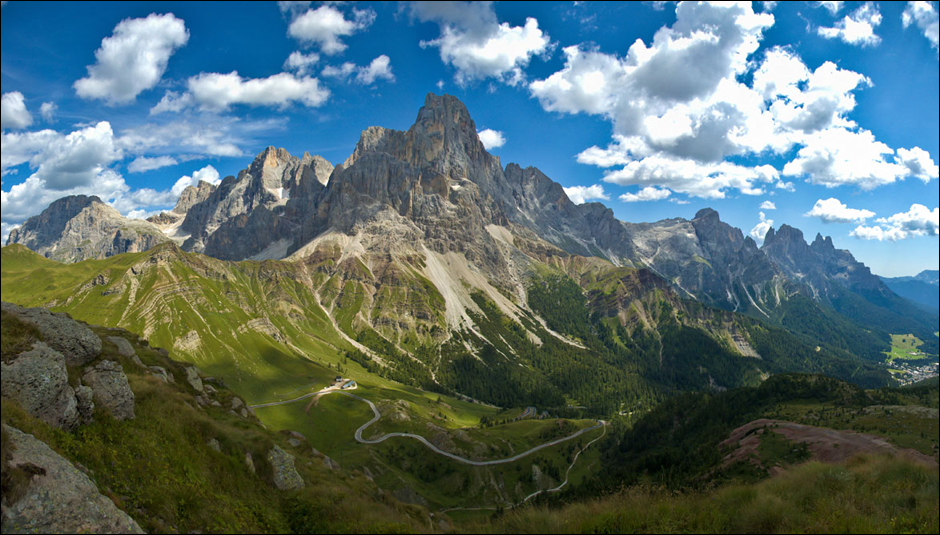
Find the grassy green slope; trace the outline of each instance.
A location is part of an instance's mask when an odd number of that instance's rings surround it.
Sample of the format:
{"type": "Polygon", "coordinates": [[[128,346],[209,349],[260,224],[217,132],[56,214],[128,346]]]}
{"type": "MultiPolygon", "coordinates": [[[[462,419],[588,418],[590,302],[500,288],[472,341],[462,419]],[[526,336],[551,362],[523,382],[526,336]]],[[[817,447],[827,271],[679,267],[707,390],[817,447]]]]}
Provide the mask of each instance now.
{"type": "MultiPolygon", "coordinates": [[[[356,393],[386,408],[390,401],[410,404],[408,431],[432,438],[436,433],[464,437],[463,451],[472,452],[484,447],[480,459],[500,458],[503,449],[486,450],[497,432],[505,449],[523,451],[533,444],[529,435],[554,424],[547,422],[528,422],[482,432],[475,429],[484,420],[498,420],[499,409],[412,387],[389,379],[381,369],[367,369],[345,356],[352,346],[333,325],[321,303],[328,301],[343,333],[377,348],[395,352],[398,359],[408,362],[383,336],[360,322],[368,297],[361,282],[346,281],[332,298],[324,297],[333,282],[314,265],[268,262],[229,263],[182,252],[169,244],[143,253],[66,265],[50,262],[19,246],[3,248],[3,298],[24,306],[50,306],[83,321],[121,327],[141,335],[154,345],[171,348],[172,357],[195,364],[208,374],[223,378],[227,385],[252,404],[293,399],[326,386],[336,374],[355,378],[361,386],[356,393]],[[319,295],[311,288],[326,288],[319,295]]],[[[469,469],[427,452],[421,445],[394,440],[380,446],[359,445],[353,439],[353,431],[372,417],[366,405],[340,396],[329,396],[307,411],[307,401],[257,410],[258,416],[270,428],[295,430],[307,436],[313,446],[348,467],[372,467],[385,489],[409,488],[432,498],[432,505],[453,506],[464,501],[490,507],[500,500],[508,502],[537,490],[531,479],[522,478],[509,494],[491,491],[496,477],[489,468],[469,469]],[[423,466],[402,467],[394,461],[400,449],[411,451],[425,462],[442,466],[436,473],[462,473],[466,479],[484,482],[469,493],[441,478],[417,477],[423,466]]],[[[560,468],[571,454],[560,447],[545,451],[540,459],[560,468]]],[[[434,293],[425,288],[409,299],[420,308],[434,293]]],[[[511,469],[513,474],[530,473],[532,460],[527,458],[511,469]]],[[[384,418],[376,425],[377,430],[399,428],[403,425],[384,418]]],[[[398,273],[395,278],[418,276],[398,273]]],[[[396,362],[385,352],[385,361],[396,362]]]]}
{"type": "MultiPolygon", "coordinates": [[[[37,437],[66,458],[81,465],[103,493],[134,518],[148,532],[180,533],[253,532],[341,533],[398,532],[420,532],[427,529],[427,512],[420,508],[403,505],[384,496],[375,485],[360,473],[352,470],[330,472],[305,443],[294,449],[283,434],[266,430],[256,419],[235,417],[226,408],[234,394],[216,383],[218,393],[213,396],[224,406],[199,409],[181,363],[170,360],[131,333],[98,327],[92,328],[101,337],[120,335],[130,341],[143,364],[163,367],[173,374],[177,381],[165,383],[135,365],[132,360],[120,355],[114,345],[105,341],[101,358],[121,362],[135,396],[136,419],[117,422],[98,409],[94,423],[71,432],[55,429],[25,413],[14,401],[2,400],[2,422],[37,437]],[[295,464],[307,484],[301,491],[283,492],[274,489],[272,469],[265,456],[275,444],[295,455],[295,464]],[[212,439],[219,443],[219,452],[208,444],[212,439]],[[253,471],[246,462],[246,454],[252,457],[253,471]]],[[[3,318],[4,358],[12,357],[21,346],[42,336],[5,314],[3,318]]],[[[3,493],[15,493],[16,471],[3,466],[3,493]]]]}

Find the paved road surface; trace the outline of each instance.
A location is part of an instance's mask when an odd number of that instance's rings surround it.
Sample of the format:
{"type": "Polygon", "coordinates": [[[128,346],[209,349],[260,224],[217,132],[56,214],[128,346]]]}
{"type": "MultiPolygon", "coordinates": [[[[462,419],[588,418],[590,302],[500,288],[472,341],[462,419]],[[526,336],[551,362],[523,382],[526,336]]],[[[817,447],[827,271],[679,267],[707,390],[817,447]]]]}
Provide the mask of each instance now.
{"type": "MultiPolygon", "coordinates": [[[[382,436],[374,440],[364,439],[361,434],[370,426],[379,420],[381,415],[374,403],[368,400],[345,391],[338,391],[342,394],[359,400],[368,404],[374,413],[374,417],[355,431],[355,439],[360,443],[372,445],[380,443],[392,437],[405,437],[417,440],[434,452],[462,463],[474,466],[488,466],[512,463],[543,449],[571,440],[603,426],[601,422],[594,426],[580,430],[569,436],[551,441],[509,458],[489,461],[473,461],[442,450],[431,443],[422,436],[408,433],[393,432],[382,436]]],[[[323,392],[324,396],[337,391],[323,392]]]]}
{"type": "MultiPolygon", "coordinates": [[[[341,390],[335,385],[316,392],[309,393],[294,399],[251,406],[252,409],[283,405],[297,402],[311,397],[339,393],[361,401],[369,405],[375,415],[372,419],[357,429],[354,436],[357,442],[370,445],[378,444],[392,437],[405,437],[417,440],[436,453],[461,463],[473,466],[488,466],[512,463],[543,449],[551,447],[576,438],[586,433],[602,427],[604,423],[599,421],[597,425],[580,430],[571,435],[542,444],[509,458],[489,461],[473,461],[445,451],[435,446],[422,436],[409,433],[392,432],[373,440],[363,438],[362,433],[381,418],[381,414],[373,402],[346,391],[341,390]]],[[[559,490],[567,484],[567,473],[566,481],[559,487],[546,492],[552,492],[559,490]]],[[[541,493],[546,491],[541,491],[527,497],[525,501],[541,493]]],[[[598,440],[594,439],[589,445],[598,440]]]]}

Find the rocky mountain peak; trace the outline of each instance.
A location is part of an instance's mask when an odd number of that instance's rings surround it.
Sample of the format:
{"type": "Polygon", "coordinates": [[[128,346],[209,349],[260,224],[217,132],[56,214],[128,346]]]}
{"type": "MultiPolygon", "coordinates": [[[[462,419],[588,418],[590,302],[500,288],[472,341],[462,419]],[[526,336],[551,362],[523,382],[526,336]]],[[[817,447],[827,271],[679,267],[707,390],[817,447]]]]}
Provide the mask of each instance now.
{"type": "Polygon", "coordinates": [[[715,222],[720,222],[720,217],[717,211],[710,208],[704,208],[697,212],[694,218],[696,220],[711,220],[715,222]]]}
{"type": "Polygon", "coordinates": [[[775,240],[776,236],[776,232],[774,227],[770,227],[766,234],[765,235],[764,239],[764,243],[771,242],[775,240]]]}
{"type": "Polygon", "coordinates": [[[52,203],[42,213],[29,219],[19,228],[11,231],[7,244],[19,243],[40,254],[58,261],[72,262],[93,258],[98,259],[121,253],[142,251],[167,240],[160,230],[148,222],[125,218],[115,209],[94,196],[77,195],[62,198],[52,203]]]}
{"type": "Polygon", "coordinates": [[[797,246],[801,245],[805,247],[806,243],[802,231],[784,223],[775,233],[772,228],[765,237],[764,248],[797,246]]]}
{"type": "Polygon", "coordinates": [[[325,186],[329,181],[331,175],[334,169],[334,165],[319,155],[311,155],[306,151],[301,159],[302,167],[311,169],[315,177],[320,184],[325,186]]]}
{"type": "Polygon", "coordinates": [[[172,212],[180,214],[185,214],[193,206],[205,200],[215,191],[216,186],[201,180],[197,186],[189,186],[183,190],[172,212]]]}
{"type": "Polygon", "coordinates": [[[426,96],[425,104],[419,111],[416,121],[408,132],[413,140],[416,151],[427,162],[435,160],[442,161],[447,168],[466,169],[467,164],[483,164],[492,159],[486,151],[477,133],[476,126],[464,104],[452,95],[437,95],[430,93],[426,96]]]}
{"type": "Polygon", "coordinates": [[[831,237],[824,237],[818,233],[814,241],[811,245],[813,249],[821,252],[836,251],[831,237]]]}

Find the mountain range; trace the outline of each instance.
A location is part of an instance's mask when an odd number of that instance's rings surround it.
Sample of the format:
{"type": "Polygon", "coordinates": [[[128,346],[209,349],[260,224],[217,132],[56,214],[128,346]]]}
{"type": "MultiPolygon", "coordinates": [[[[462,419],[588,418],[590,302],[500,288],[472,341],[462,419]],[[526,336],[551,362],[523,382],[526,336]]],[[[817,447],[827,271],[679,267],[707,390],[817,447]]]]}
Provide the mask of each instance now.
{"type": "Polygon", "coordinates": [[[883,282],[898,295],[918,304],[935,313],[940,307],[940,271],[929,270],[912,277],[882,278],[883,282]]]}
{"type": "MultiPolygon", "coordinates": [[[[638,224],[621,222],[601,203],[574,204],[559,185],[534,167],[504,165],[484,148],[467,108],[456,97],[430,94],[407,132],[368,127],[347,161],[335,166],[318,156],[294,157],[283,149],[265,148],[246,169],[214,186],[204,182],[185,190],[173,210],[143,221],[126,219],[95,197],[63,198],[10,234],[8,244],[20,244],[49,259],[68,263],[96,260],[78,276],[60,278],[22,304],[59,306],[103,324],[126,327],[204,362],[212,352],[235,350],[239,334],[223,335],[158,301],[143,307],[140,293],[167,279],[205,278],[188,289],[196,315],[233,313],[228,330],[260,332],[278,344],[295,347],[313,324],[322,333],[317,343],[356,354],[399,379],[480,398],[492,394],[466,377],[498,375],[525,395],[513,400],[489,396],[492,403],[524,402],[526,396],[556,400],[571,393],[553,363],[538,363],[535,348],[594,353],[586,368],[623,367],[612,355],[630,359],[653,390],[697,385],[736,386],[776,371],[848,370],[853,359],[876,363],[888,349],[890,333],[912,333],[926,341],[925,351],[936,354],[937,316],[901,297],[847,251],[835,249],[831,239],[818,236],[808,244],[801,231],[786,225],[769,232],[762,247],[707,208],[692,218],[638,224]],[[682,348],[673,348],[679,373],[666,372],[667,332],[697,346],[715,345],[698,367],[682,362],[682,348]],[[823,353],[775,360],[767,355],[785,339],[788,347],[810,348],[823,353]],[[556,314],[560,304],[586,308],[565,318],[556,314]],[[148,252],[127,261],[106,261],[118,254],[148,252]],[[508,370],[504,363],[516,361],[535,373],[508,370]],[[774,344],[760,338],[769,329],[776,333],[774,344]],[[164,272],[146,281],[152,266],[164,272]],[[104,314],[91,304],[118,311],[104,314]]],[[[17,251],[4,252],[4,295],[17,292],[6,263],[57,270],[17,251]]],[[[870,381],[877,374],[873,368],[859,375],[870,381]]]]}

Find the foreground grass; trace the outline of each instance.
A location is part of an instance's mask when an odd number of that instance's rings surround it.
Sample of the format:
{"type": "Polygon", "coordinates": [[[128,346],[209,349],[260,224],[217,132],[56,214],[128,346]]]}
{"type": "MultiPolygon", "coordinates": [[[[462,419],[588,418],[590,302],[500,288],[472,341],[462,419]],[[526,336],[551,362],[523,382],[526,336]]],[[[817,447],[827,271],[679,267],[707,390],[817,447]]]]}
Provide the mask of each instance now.
{"type": "Polygon", "coordinates": [[[634,488],[610,497],[566,506],[560,509],[528,508],[508,513],[492,520],[471,522],[460,528],[466,532],[505,533],[937,533],[939,528],[940,498],[938,494],[938,471],[902,460],[883,457],[858,457],[844,464],[830,465],[812,462],[792,469],[774,478],[755,485],[733,485],[709,492],[689,494],[673,494],[658,489],[634,488]]]}
{"type": "MultiPolygon", "coordinates": [[[[27,414],[14,401],[2,400],[2,422],[33,435],[85,471],[105,494],[149,532],[166,533],[365,533],[420,532],[428,528],[427,511],[392,500],[360,473],[351,470],[329,471],[306,443],[291,447],[283,434],[268,431],[252,419],[244,419],[228,411],[232,394],[220,386],[216,398],[224,403],[220,408],[197,409],[193,390],[184,382],[184,369],[131,334],[95,327],[98,336],[116,334],[129,339],[144,364],[162,366],[175,375],[177,381],[165,384],[117,353],[117,347],[106,341],[101,357],[122,363],[135,396],[136,419],[117,422],[98,408],[94,423],[69,432],[53,428],[27,414]],[[303,490],[289,492],[276,491],[267,454],[276,444],[296,456],[295,465],[307,484],[303,490]]],[[[15,319],[3,316],[4,343],[16,348],[35,335],[15,319]]],[[[8,472],[4,462],[4,498],[10,498],[19,486],[16,472],[8,472]]],[[[8,452],[7,436],[3,437],[4,461],[8,452]]]]}

